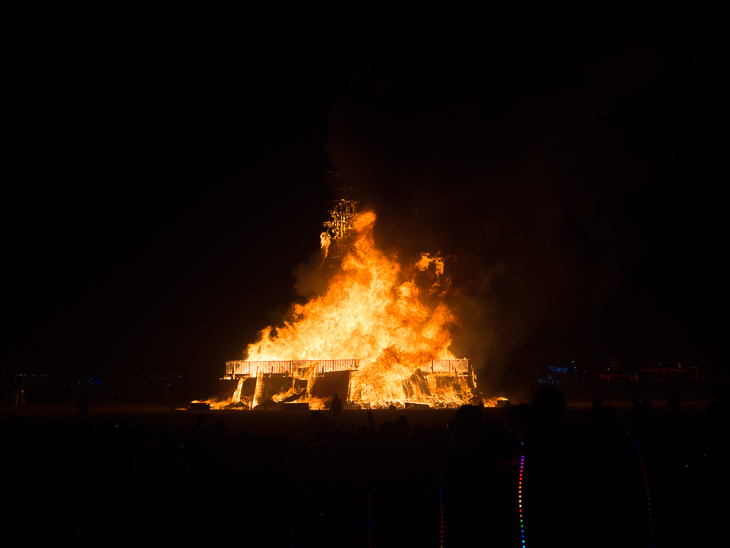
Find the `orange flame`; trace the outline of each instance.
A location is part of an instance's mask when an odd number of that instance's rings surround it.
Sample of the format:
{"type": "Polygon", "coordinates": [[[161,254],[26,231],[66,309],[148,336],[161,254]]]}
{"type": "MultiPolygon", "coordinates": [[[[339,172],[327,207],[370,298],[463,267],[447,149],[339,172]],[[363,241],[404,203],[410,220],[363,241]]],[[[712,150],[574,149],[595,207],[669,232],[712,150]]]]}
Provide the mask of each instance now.
{"type": "Polygon", "coordinates": [[[429,304],[419,296],[419,287],[414,279],[415,269],[427,272],[432,264],[436,280],[428,292],[433,294],[444,267],[443,259],[424,254],[408,273],[404,270],[395,257],[387,255],[376,248],[373,235],[376,216],[373,212],[363,212],[354,217],[351,243],[339,270],[331,279],[325,293],[293,308],[293,319],[277,329],[268,327],[263,330],[259,341],[247,346],[247,360],[314,360],[356,358],[361,360],[359,370],[351,372],[349,401],[376,406],[404,403],[408,401],[454,405],[465,403],[471,398],[471,390],[465,379],[444,379],[431,374],[427,379],[419,373],[419,368],[436,359],[455,359],[449,348],[452,340],[450,330],[456,320],[455,315],[443,300],[428,299],[429,304]]]}

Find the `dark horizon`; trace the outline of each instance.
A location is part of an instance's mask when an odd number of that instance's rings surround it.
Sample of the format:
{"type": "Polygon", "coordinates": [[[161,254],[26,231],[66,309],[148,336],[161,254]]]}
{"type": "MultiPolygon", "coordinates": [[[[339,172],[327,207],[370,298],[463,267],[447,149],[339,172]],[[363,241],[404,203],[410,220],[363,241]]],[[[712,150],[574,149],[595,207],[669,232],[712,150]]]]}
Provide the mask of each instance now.
{"type": "Polygon", "coordinates": [[[498,387],[532,383],[544,360],[559,365],[570,359],[593,367],[610,359],[691,361],[709,378],[727,379],[728,349],[724,342],[727,293],[723,256],[727,169],[722,157],[727,141],[718,119],[726,88],[722,61],[727,55],[720,8],[689,5],[583,12],[552,7],[506,11],[494,4],[370,4],[354,2],[330,7],[238,7],[226,12],[200,7],[189,10],[51,7],[36,13],[21,7],[9,15],[4,144],[4,250],[9,280],[1,374],[44,373],[134,381],[143,374],[175,372],[190,390],[208,391],[262,328],[278,321],[297,297],[292,270],[318,252],[318,238],[332,194],[322,176],[334,168],[352,183],[355,197],[378,213],[383,244],[396,246],[406,255],[423,251],[460,257],[453,278],[476,311],[462,303],[471,338],[486,331],[500,351],[473,357],[498,387]],[[159,363],[213,318],[212,323],[165,363],[159,363]]]}

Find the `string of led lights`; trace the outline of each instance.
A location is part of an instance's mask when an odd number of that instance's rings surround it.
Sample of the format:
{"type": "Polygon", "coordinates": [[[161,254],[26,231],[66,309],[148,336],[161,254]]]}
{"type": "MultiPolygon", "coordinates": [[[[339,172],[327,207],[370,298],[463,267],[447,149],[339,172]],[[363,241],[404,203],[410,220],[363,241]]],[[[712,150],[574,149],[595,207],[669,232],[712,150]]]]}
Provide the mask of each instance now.
{"type": "Polygon", "coordinates": [[[444,544],[444,515],[443,492],[443,484],[442,480],[443,474],[443,470],[441,470],[439,478],[439,493],[440,515],[440,547],[443,548],[444,544]]]}
{"type": "Polygon", "coordinates": [[[524,516],[523,512],[522,491],[523,483],[524,461],[525,459],[524,452],[522,452],[520,464],[519,486],[518,493],[519,516],[520,520],[521,541],[521,546],[524,547],[525,543],[524,516]]]}
{"type": "Polygon", "coordinates": [[[372,497],[368,492],[368,548],[372,548],[372,497]]]}
{"type": "Polygon", "coordinates": [[[651,503],[648,480],[646,470],[640,450],[635,440],[631,435],[628,430],[627,433],[637,452],[642,470],[643,477],[645,486],[649,520],[649,525],[651,541],[651,546],[655,546],[653,525],[651,503]]]}

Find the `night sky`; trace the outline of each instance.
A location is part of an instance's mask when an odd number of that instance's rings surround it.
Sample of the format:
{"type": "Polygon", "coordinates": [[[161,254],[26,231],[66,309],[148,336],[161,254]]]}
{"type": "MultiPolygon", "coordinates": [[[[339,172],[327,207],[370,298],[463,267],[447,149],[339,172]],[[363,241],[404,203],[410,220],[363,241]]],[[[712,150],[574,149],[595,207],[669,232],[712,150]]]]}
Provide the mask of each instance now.
{"type": "Polygon", "coordinates": [[[465,326],[455,336],[458,353],[476,359],[485,376],[501,387],[533,382],[546,361],[560,366],[574,360],[595,371],[613,356],[637,365],[650,360],[692,361],[708,379],[727,375],[727,132],[720,115],[728,96],[726,12],[689,2],[607,9],[559,8],[549,3],[427,2],[264,2],[223,9],[206,6],[27,6],[4,14],[2,239],[5,275],[3,374],[36,373],[107,378],[122,384],[153,373],[181,374],[187,391],[205,397],[228,359],[237,359],[263,326],[279,320],[295,298],[293,269],[318,252],[318,238],[332,194],[322,175],[336,169],[354,188],[353,197],[379,213],[379,241],[407,258],[422,251],[447,255],[456,291],[452,299],[465,326]],[[203,331],[168,360],[159,363],[213,319],[203,331]]]}

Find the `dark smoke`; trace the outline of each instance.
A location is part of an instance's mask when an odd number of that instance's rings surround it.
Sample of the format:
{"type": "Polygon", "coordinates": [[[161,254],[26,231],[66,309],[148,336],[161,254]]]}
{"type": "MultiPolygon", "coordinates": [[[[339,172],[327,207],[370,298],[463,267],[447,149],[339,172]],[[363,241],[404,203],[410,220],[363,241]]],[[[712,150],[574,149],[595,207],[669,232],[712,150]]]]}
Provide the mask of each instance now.
{"type": "Polygon", "coordinates": [[[446,274],[453,278],[452,298],[463,326],[455,333],[454,352],[475,359],[483,379],[509,384],[526,345],[546,324],[574,325],[603,302],[632,262],[638,243],[632,227],[622,219],[622,198],[649,180],[622,126],[625,99],[645,86],[659,66],[659,57],[651,48],[634,43],[616,43],[592,60],[581,57],[551,59],[547,52],[541,62],[513,57],[509,67],[484,64],[465,67],[451,60],[445,63],[389,60],[376,63],[353,78],[346,93],[332,109],[327,150],[331,163],[355,188],[353,196],[378,213],[377,234],[383,246],[397,248],[405,260],[422,252],[439,252],[447,259],[446,274]]]}

